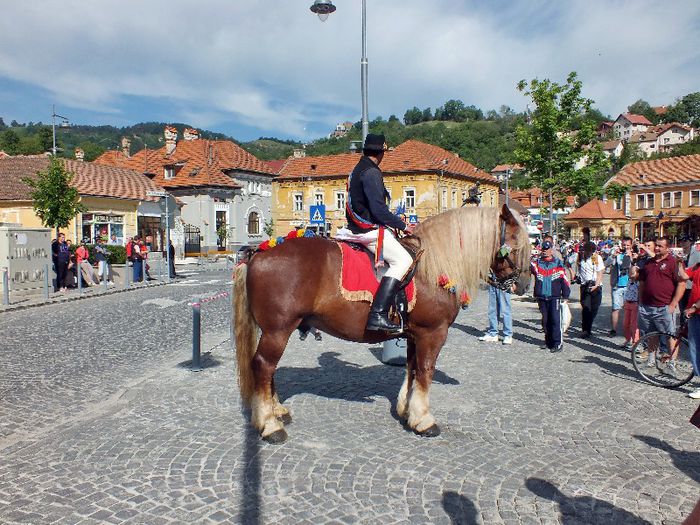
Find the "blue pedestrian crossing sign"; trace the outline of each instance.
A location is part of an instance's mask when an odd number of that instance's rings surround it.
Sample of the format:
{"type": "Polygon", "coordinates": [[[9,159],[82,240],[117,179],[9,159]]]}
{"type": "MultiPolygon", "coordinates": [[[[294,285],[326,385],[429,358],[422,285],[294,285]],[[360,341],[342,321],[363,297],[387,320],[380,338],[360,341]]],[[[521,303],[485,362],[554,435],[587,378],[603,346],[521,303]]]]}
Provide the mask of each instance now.
{"type": "Polygon", "coordinates": [[[325,225],[325,218],[326,210],[325,205],[314,205],[310,207],[310,224],[325,225]]]}
{"type": "Polygon", "coordinates": [[[417,215],[409,215],[409,223],[412,224],[416,224],[418,223],[418,219],[417,215]]]}

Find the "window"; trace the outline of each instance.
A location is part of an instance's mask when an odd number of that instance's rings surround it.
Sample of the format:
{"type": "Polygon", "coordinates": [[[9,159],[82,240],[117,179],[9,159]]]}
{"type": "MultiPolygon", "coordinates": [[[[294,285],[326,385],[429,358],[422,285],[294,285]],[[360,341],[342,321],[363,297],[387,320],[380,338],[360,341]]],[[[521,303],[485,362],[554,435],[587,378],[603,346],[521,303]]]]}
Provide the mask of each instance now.
{"type": "Polygon", "coordinates": [[[458,206],[457,201],[457,190],[452,190],[452,207],[454,208],[458,206]]]}
{"type": "Polygon", "coordinates": [[[700,206],[700,190],[692,190],[688,193],[690,193],[690,200],[689,205],[692,206],[700,206]]]}
{"type": "Polygon", "coordinates": [[[622,199],[621,197],[612,201],[613,207],[616,210],[621,210],[622,208],[622,199]]]}
{"type": "Polygon", "coordinates": [[[463,204],[466,201],[467,197],[467,193],[466,191],[462,191],[461,195],[463,204]]]}
{"type": "Polygon", "coordinates": [[[655,205],[655,194],[652,193],[648,194],[637,194],[637,205],[636,210],[646,209],[654,209],[655,205]]]}
{"type": "Polygon", "coordinates": [[[293,196],[293,211],[303,211],[304,208],[303,203],[303,194],[301,193],[294,193],[293,196]]]}
{"type": "Polygon", "coordinates": [[[415,209],[415,189],[411,188],[404,188],[404,200],[406,209],[415,209]]]}
{"type": "Polygon", "coordinates": [[[345,192],[341,191],[336,191],[335,194],[335,200],[336,208],[337,210],[341,210],[345,209],[346,203],[346,197],[345,192]]]}
{"type": "Polygon", "coordinates": [[[315,201],[315,205],[323,205],[324,203],[324,194],[322,193],[315,193],[314,199],[315,201]]]}
{"type": "Polygon", "coordinates": [[[172,167],[168,167],[164,168],[164,178],[167,180],[173,179],[174,177],[174,168],[172,167]]]}
{"type": "Polygon", "coordinates": [[[447,209],[448,200],[448,196],[447,189],[443,187],[442,191],[442,195],[441,210],[443,210],[443,211],[447,209]]]}
{"type": "Polygon", "coordinates": [[[260,235],[260,223],[259,214],[253,210],[248,217],[248,235],[260,235]]]}
{"type": "Polygon", "coordinates": [[[677,191],[675,192],[666,192],[662,193],[662,208],[677,208],[681,207],[682,203],[682,191],[677,191]]]}

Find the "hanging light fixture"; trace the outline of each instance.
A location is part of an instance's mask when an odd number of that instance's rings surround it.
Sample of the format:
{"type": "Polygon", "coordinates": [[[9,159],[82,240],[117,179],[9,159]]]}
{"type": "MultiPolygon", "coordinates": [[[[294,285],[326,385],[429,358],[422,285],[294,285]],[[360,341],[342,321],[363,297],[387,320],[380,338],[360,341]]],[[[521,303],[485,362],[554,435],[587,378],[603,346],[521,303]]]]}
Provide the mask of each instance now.
{"type": "Polygon", "coordinates": [[[336,10],[336,8],[330,0],[315,0],[313,4],[310,9],[313,13],[317,14],[319,18],[322,22],[327,20],[328,16],[336,10]]]}

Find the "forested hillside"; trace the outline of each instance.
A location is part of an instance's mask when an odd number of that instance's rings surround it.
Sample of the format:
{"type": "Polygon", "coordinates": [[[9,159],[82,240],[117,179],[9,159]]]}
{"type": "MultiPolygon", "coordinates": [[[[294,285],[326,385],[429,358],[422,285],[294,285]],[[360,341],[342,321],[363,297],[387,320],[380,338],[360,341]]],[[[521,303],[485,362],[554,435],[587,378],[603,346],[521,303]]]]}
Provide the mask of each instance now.
{"type": "MultiPolygon", "coordinates": [[[[417,139],[453,151],[479,168],[490,171],[495,165],[513,162],[516,127],[527,123],[527,114],[515,112],[507,106],[484,113],[481,109],[458,100],[449,100],[436,109],[415,107],[406,111],[402,120],[393,114],[386,120],[382,117],[375,118],[370,124],[370,132],[384,133],[390,146],[395,146],[409,139],[417,139]]],[[[163,130],[166,124],[176,127],[181,137],[184,128],[193,126],[183,123],[146,122],[127,127],[72,125],[68,127],[56,124],[58,156],[72,157],[75,147],[82,147],[86,160],[92,160],[105,151],[118,148],[122,137],[130,137],[132,154],[144,148],[156,149],[163,145],[163,130]]],[[[262,160],[280,159],[289,157],[295,148],[305,147],[307,155],[325,155],[349,151],[352,142],[358,145],[361,138],[361,127],[358,121],[346,136],[339,138],[320,138],[304,145],[300,142],[264,137],[244,144],[223,134],[200,129],[201,138],[231,140],[262,160]]],[[[0,149],[10,154],[37,154],[52,150],[52,132],[50,124],[29,122],[25,124],[12,121],[8,126],[0,116],[0,149]]],[[[666,121],[678,120],[696,125],[700,124],[700,93],[691,93],[677,100],[662,119],[666,121]]],[[[651,106],[643,100],[638,100],[629,106],[626,110],[647,114],[657,123],[660,117],[652,115],[651,106]]],[[[597,124],[602,121],[614,119],[617,115],[607,116],[593,108],[583,118],[597,124]]],[[[700,147],[696,144],[682,149],[686,153],[700,151],[700,147]]],[[[628,152],[622,162],[637,160],[633,152],[628,152]]]]}

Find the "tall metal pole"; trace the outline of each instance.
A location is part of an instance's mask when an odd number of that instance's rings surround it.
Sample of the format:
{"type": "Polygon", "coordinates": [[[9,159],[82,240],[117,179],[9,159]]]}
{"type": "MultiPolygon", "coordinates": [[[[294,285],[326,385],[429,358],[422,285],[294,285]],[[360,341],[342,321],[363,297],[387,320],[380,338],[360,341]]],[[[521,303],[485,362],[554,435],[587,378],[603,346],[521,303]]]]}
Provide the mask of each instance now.
{"type": "Polygon", "coordinates": [[[512,170],[508,169],[506,172],[506,177],[505,198],[505,202],[508,207],[509,204],[509,179],[512,173],[512,170]]]}
{"type": "Polygon", "coordinates": [[[165,197],[165,201],[166,229],[166,241],[165,239],[166,245],[167,271],[167,282],[171,282],[171,266],[170,243],[170,227],[168,197],[169,199],[167,192],[165,197]]]}
{"type": "Polygon", "coordinates": [[[363,145],[368,133],[368,94],[368,60],[366,54],[366,0],[362,0],[362,47],[361,70],[362,111],[362,135],[363,145]]]}
{"type": "Polygon", "coordinates": [[[56,118],[55,109],[55,105],[52,105],[52,151],[54,158],[56,155],[56,141],[55,122],[55,116],[56,118]]]}

